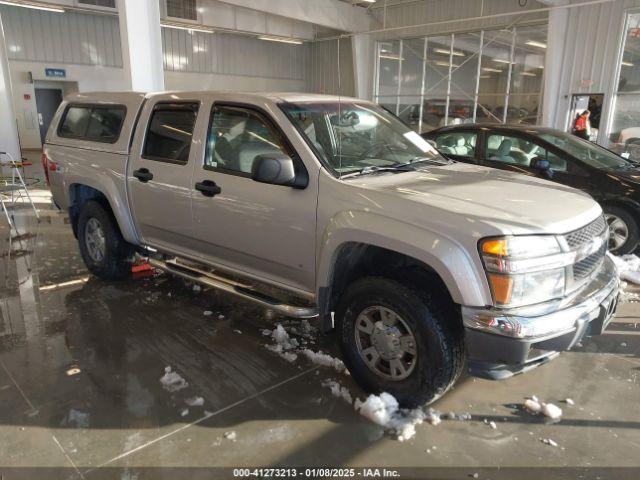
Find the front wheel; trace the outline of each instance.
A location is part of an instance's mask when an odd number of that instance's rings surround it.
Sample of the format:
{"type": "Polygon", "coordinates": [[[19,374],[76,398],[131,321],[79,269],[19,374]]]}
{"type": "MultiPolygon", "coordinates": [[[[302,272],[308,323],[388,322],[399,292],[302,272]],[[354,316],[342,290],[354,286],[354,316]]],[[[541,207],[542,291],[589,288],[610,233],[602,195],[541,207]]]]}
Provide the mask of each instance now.
{"type": "Polygon", "coordinates": [[[386,392],[392,394],[404,407],[413,407],[434,401],[450,389],[461,374],[464,362],[464,352],[462,328],[452,303],[443,300],[444,296],[434,293],[419,294],[397,281],[380,277],[367,277],[358,280],[349,286],[337,312],[340,323],[340,343],[345,362],[355,380],[368,392],[375,393],[386,392]]]}
{"type": "Polygon", "coordinates": [[[126,278],[130,273],[134,255],[134,247],[124,240],[113,216],[103,205],[96,201],[87,201],[82,207],[78,219],[78,241],[82,258],[89,271],[97,277],[107,280],[126,278]]]}
{"type": "Polygon", "coordinates": [[[639,240],[639,230],[638,225],[632,215],[621,207],[605,207],[604,214],[609,227],[609,249],[613,254],[620,255],[632,253],[637,248],[639,240]]]}

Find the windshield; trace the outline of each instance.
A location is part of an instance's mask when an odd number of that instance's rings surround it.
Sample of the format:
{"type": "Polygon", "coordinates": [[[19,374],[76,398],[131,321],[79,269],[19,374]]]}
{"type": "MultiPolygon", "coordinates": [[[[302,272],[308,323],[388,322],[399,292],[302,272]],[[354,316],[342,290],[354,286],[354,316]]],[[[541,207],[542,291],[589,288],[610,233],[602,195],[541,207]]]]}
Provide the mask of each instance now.
{"type": "Polygon", "coordinates": [[[570,134],[562,132],[556,132],[552,133],[546,132],[538,135],[543,139],[591,166],[598,168],[626,168],[635,166],[636,165],[615,154],[593,143],[570,134]]]}
{"type": "Polygon", "coordinates": [[[344,102],[310,102],[281,104],[282,109],[292,122],[305,137],[309,144],[313,145],[324,163],[340,175],[354,172],[375,171],[379,168],[395,167],[413,163],[430,161],[444,164],[449,162],[436,151],[431,145],[393,116],[380,107],[368,103],[344,102]]]}

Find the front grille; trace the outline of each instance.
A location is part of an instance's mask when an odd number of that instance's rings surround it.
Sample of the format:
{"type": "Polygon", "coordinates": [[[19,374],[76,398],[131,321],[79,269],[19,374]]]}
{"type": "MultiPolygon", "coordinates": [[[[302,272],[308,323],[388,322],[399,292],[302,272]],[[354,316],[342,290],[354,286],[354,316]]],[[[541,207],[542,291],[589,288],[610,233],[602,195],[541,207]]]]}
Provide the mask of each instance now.
{"type": "Polygon", "coordinates": [[[594,242],[599,241],[603,242],[600,248],[586,257],[581,259],[571,266],[569,271],[570,273],[568,287],[572,291],[584,285],[591,277],[594,272],[599,268],[602,263],[607,251],[607,242],[608,238],[607,229],[607,224],[603,215],[593,222],[577,230],[564,235],[565,240],[568,248],[573,251],[579,251],[590,246],[594,242]]]}
{"type": "Polygon", "coordinates": [[[588,242],[601,235],[607,226],[604,216],[601,216],[591,223],[577,230],[564,235],[564,237],[570,249],[574,249],[588,242]]]}
{"type": "Polygon", "coordinates": [[[589,277],[593,271],[597,269],[601,263],[607,251],[607,246],[605,242],[598,251],[579,261],[573,265],[573,276],[575,281],[580,281],[589,277]]]}

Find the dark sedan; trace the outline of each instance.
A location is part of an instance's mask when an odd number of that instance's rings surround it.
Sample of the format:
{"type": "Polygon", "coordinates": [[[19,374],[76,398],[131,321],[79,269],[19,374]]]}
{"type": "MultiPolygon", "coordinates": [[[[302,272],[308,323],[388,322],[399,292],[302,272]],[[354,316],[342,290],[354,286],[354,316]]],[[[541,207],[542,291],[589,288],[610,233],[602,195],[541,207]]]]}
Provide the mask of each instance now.
{"type": "MultiPolygon", "coordinates": [[[[618,255],[635,251],[639,241],[640,207],[640,165],[625,159],[604,148],[561,131],[547,128],[513,125],[499,125],[491,126],[471,124],[445,127],[425,133],[423,137],[434,142],[441,153],[452,159],[537,176],[582,190],[588,193],[601,204],[610,227],[610,250],[618,255]]],[[[562,208],[558,205],[549,205],[549,208],[562,208]]]]}

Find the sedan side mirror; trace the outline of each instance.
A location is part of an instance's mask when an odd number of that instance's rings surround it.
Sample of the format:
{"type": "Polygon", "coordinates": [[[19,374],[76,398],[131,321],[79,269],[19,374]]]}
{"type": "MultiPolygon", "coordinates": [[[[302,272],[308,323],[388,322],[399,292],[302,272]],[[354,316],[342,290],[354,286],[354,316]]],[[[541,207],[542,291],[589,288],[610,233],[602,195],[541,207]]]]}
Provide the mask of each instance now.
{"type": "Polygon", "coordinates": [[[544,174],[550,179],[553,175],[553,171],[552,171],[550,162],[546,158],[540,157],[533,157],[530,162],[530,168],[537,170],[544,174]]]}
{"type": "Polygon", "coordinates": [[[251,178],[255,181],[269,184],[287,186],[294,186],[296,178],[294,163],[291,157],[284,154],[278,153],[265,154],[257,155],[254,159],[252,166],[251,178]]]}

